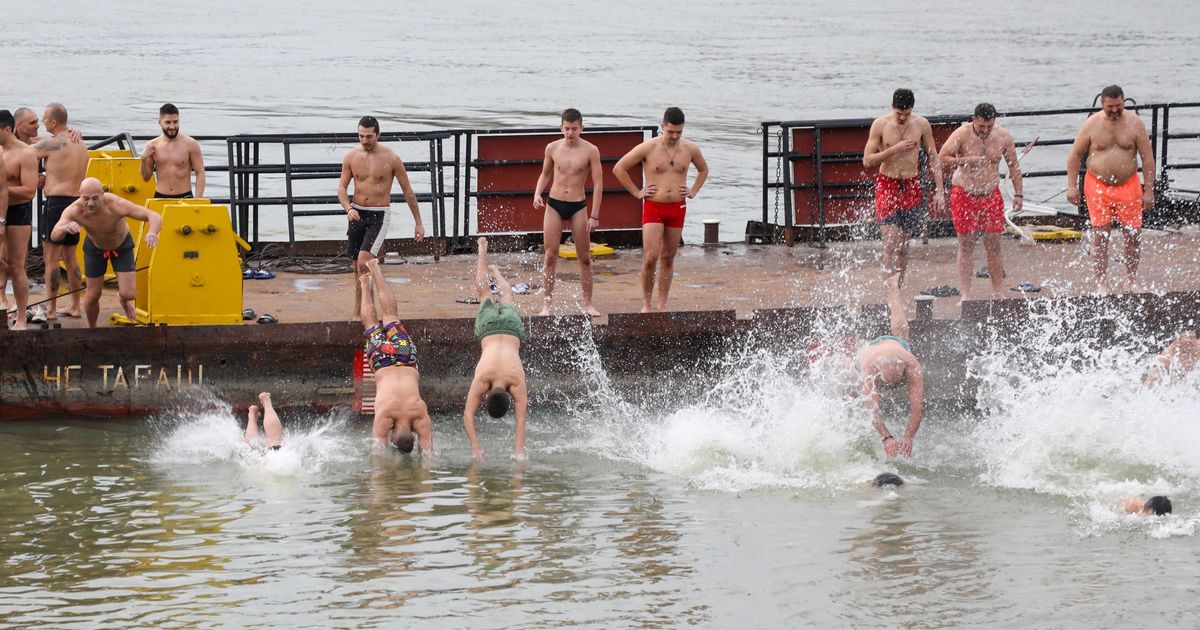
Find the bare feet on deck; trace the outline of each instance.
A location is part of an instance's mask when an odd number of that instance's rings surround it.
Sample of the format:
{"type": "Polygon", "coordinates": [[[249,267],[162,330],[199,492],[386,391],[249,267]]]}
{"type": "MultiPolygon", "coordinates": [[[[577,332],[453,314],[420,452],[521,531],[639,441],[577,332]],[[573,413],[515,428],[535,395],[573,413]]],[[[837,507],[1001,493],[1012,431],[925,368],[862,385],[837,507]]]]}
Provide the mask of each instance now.
{"type": "Polygon", "coordinates": [[[537,316],[551,316],[551,300],[548,298],[544,298],[543,303],[543,308],[537,314],[537,316]]]}
{"type": "Polygon", "coordinates": [[[598,317],[602,315],[600,311],[590,304],[584,304],[583,307],[590,317],[598,317]]]}

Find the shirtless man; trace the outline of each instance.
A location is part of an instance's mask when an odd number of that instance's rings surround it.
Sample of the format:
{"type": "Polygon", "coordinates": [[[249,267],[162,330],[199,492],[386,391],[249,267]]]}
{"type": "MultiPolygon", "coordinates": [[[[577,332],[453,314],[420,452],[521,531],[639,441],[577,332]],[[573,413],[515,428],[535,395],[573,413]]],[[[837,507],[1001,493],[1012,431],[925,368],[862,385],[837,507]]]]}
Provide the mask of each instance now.
{"type": "Polygon", "coordinates": [[[38,140],[39,122],[37,114],[32,110],[26,107],[21,107],[16,109],[13,113],[15,120],[15,125],[14,132],[18,139],[28,145],[34,144],[38,140]]]}
{"type": "Polygon", "coordinates": [[[80,272],[75,250],[79,242],[78,232],[64,232],[62,241],[53,237],[52,230],[58,225],[65,209],[79,199],[81,182],[86,174],[89,153],[83,144],[71,141],[67,125],[67,110],[62,104],[52,103],[45,108],[42,121],[51,137],[39,141],[33,146],[38,158],[45,161],[45,182],[43,190],[45,195],[44,221],[40,226],[45,272],[45,283],[49,305],[45,319],[57,319],[57,293],[54,281],[60,259],[65,265],[71,291],[71,308],[63,313],[72,317],[80,317],[80,272]]]}
{"type": "MultiPolygon", "coordinates": [[[[9,197],[7,179],[6,177],[0,177],[0,207],[7,207],[9,197]]],[[[5,241],[7,229],[7,219],[0,216],[0,242],[5,241]]],[[[0,256],[0,271],[6,270],[6,262],[4,256],[0,256]]],[[[3,155],[0,155],[0,171],[5,171],[3,155]]],[[[7,307],[5,307],[4,319],[5,327],[7,327],[8,321],[7,307]]],[[[0,285],[0,293],[4,293],[4,286],[0,285]]],[[[17,319],[24,319],[19,314],[17,319]]]]}
{"type": "Polygon", "coordinates": [[[673,275],[674,261],[680,241],[686,210],[686,200],[696,197],[708,175],[708,167],[696,143],[682,139],[685,119],[683,111],[676,107],[669,107],[665,112],[661,127],[663,134],[640,144],[620,159],[613,169],[613,174],[630,193],[643,201],[642,229],[643,233],[643,263],[641,273],[643,300],[642,313],[665,309],[673,275]],[[640,190],[634,185],[628,170],[642,163],[645,186],[640,190]],[[686,185],[688,170],[693,164],[697,170],[692,187],[686,185]],[[657,268],[658,306],[651,304],[657,268]]]}
{"type": "Polygon", "coordinates": [[[416,347],[404,326],[399,322],[397,300],[376,259],[370,258],[363,263],[366,272],[359,277],[361,321],[364,327],[364,354],[374,376],[376,389],[372,438],[375,452],[382,452],[389,443],[402,453],[411,453],[417,441],[422,455],[433,455],[432,424],[426,405],[420,395],[416,347]],[[376,294],[379,298],[379,315],[375,305],[376,294]]]}
{"type": "Polygon", "coordinates": [[[899,292],[899,273],[894,273],[887,278],[891,330],[892,334],[878,337],[868,342],[859,355],[859,366],[862,379],[862,394],[874,427],[882,438],[884,450],[888,458],[894,458],[898,454],[908,458],[911,454],[913,440],[922,420],[923,404],[923,372],[920,364],[911,351],[911,346],[908,340],[908,323],[899,292]],[[903,437],[896,439],[886,425],[879,407],[880,401],[879,388],[885,385],[894,386],[902,382],[907,385],[910,411],[910,420],[903,437]]]}
{"type": "Polygon", "coordinates": [[[32,228],[33,206],[32,202],[37,190],[37,158],[34,150],[15,136],[15,117],[7,110],[0,110],[0,155],[4,160],[5,167],[0,170],[7,184],[8,193],[5,235],[0,240],[4,272],[0,274],[0,294],[4,293],[7,280],[12,278],[16,317],[12,330],[23,330],[27,329],[25,316],[29,295],[29,287],[26,269],[26,261],[32,228]]]}
{"type": "MultiPolygon", "coordinates": [[[[415,223],[415,240],[420,242],[425,235],[416,196],[412,190],[404,164],[400,157],[388,147],[379,144],[380,128],[377,118],[365,116],[359,120],[358,135],[360,146],[349,151],[343,160],[337,198],[348,216],[348,249],[350,257],[355,259],[356,274],[361,275],[367,273],[366,262],[378,256],[386,238],[390,221],[390,204],[393,178],[399,183],[415,223]],[[352,177],[354,181],[353,202],[349,196],[348,187],[352,177]]],[[[361,285],[356,285],[354,318],[360,318],[361,285]]]]}
{"type": "Polygon", "coordinates": [[[1182,377],[1193,371],[1200,363],[1200,343],[1194,330],[1185,330],[1177,335],[1173,341],[1159,354],[1154,365],[1149,368],[1143,379],[1143,385],[1148,388],[1163,380],[1169,380],[1182,377]]]}
{"type": "Polygon", "coordinates": [[[953,223],[958,236],[958,262],[960,301],[968,297],[974,276],[973,253],[976,240],[982,232],[994,299],[1001,299],[1004,271],[999,239],[1005,230],[1004,201],[999,188],[999,161],[1005,160],[1015,190],[1013,206],[1015,212],[1023,207],[1023,188],[1021,172],[1013,138],[1005,128],[995,123],[996,108],[988,103],[980,103],[976,108],[970,123],[954,131],[940,150],[939,157],[943,166],[956,168],[952,178],[950,201],[953,223]]]}
{"type": "Polygon", "coordinates": [[[78,235],[82,227],[88,231],[83,247],[84,269],[87,287],[84,305],[89,327],[96,328],[105,275],[110,262],[117,277],[121,303],[127,317],[136,322],[135,298],[136,286],[134,243],[126,218],[147,222],[149,226],[145,238],[145,245],[151,248],[156,246],[162,222],[160,215],[111,193],[104,192],[99,179],[88,177],[79,186],[80,198],[66,208],[50,233],[52,241],[62,241],[66,235],[78,235]]]}
{"type": "Polygon", "coordinates": [[[203,159],[199,143],[191,137],[179,132],[179,110],[175,105],[167,103],[160,108],[159,123],[163,135],[149,141],[145,146],[141,159],[140,173],[143,181],[149,181],[152,176],[156,177],[155,198],[193,198],[191,182],[192,173],[195,172],[195,197],[204,198],[206,178],[203,159]]]}
{"type": "Polygon", "coordinates": [[[592,305],[593,279],[592,262],[590,256],[590,232],[598,226],[603,192],[603,175],[598,147],[580,137],[583,128],[581,112],[570,107],[561,114],[561,128],[564,138],[550,143],[546,147],[543,168],[534,191],[533,206],[534,210],[544,210],[544,305],[538,315],[550,315],[557,260],[564,225],[569,225],[573,236],[580,270],[584,310],[593,316],[601,315],[592,305]],[[585,186],[589,172],[593,183],[593,209],[588,213],[585,186]],[[553,177],[553,185],[550,190],[548,207],[541,195],[553,177]]]}
{"type": "Polygon", "coordinates": [[[1126,288],[1130,291],[1140,290],[1137,274],[1140,257],[1140,231],[1143,211],[1154,207],[1155,159],[1145,125],[1135,113],[1125,111],[1125,97],[1120,86],[1110,85],[1101,92],[1102,110],[1090,116],[1081,128],[1068,156],[1067,169],[1067,200],[1076,206],[1080,203],[1079,174],[1082,161],[1086,155],[1087,165],[1084,189],[1091,225],[1091,246],[1094,272],[1099,293],[1108,293],[1107,272],[1110,229],[1115,219],[1123,226],[1125,250],[1126,288]],[[1136,178],[1140,154],[1144,185],[1136,178]]]}
{"type": "Polygon", "coordinates": [[[515,414],[515,444],[512,458],[517,461],[525,460],[524,440],[528,397],[525,374],[520,356],[520,349],[524,334],[523,323],[513,304],[513,296],[510,284],[495,265],[489,265],[487,261],[487,239],[482,237],[478,239],[477,290],[480,306],[475,323],[475,334],[481,344],[481,353],[467,397],[463,418],[464,427],[476,461],[484,459],[485,453],[479,442],[475,428],[475,417],[482,403],[492,418],[500,418],[506,415],[511,401],[515,414]],[[488,279],[489,271],[499,290],[499,304],[492,301],[488,279]]]}
{"type": "Polygon", "coordinates": [[[928,157],[928,166],[935,183],[935,193],[932,202],[934,209],[941,209],[944,197],[943,175],[930,124],[926,118],[911,113],[916,100],[911,90],[903,88],[895,90],[892,102],[892,113],[878,118],[872,123],[864,153],[863,165],[869,168],[878,168],[875,183],[875,206],[883,237],[883,264],[886,276],[899,272],[898,282],[903,285],[908,259],[907,240],[918,231],[920,207],[922,203],[922,185],[919,175],[919,158],[922,147],[928,157]]]}
{"type": "MultiPolygon", "coordinates": [[[[258,397],[261,406],[262,420],[262,434],[265,439],[265,448],[269,451],[278,451],[282,448],[283,431],[282,424],[277,413],[273,407],[270,392],[261,392],[258,397]]],[[[258,446],[260,433],[258,425],[260,412],[260,405],[249,405],[247,424],[244,435],[244,441],[253,448],[258,446]]]]}

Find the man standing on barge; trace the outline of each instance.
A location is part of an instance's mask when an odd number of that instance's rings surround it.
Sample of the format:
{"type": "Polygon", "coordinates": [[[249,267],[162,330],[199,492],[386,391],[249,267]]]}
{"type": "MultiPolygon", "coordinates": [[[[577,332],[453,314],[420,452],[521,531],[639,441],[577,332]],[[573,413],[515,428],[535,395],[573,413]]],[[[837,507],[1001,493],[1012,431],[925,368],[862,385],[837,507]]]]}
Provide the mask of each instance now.
{"type": "Polygon", "coordinates": [[[685,120],[684,113],[677,107],[669,107],[665,112],[661,125],[662,135],[641,143],[620,159],[613,169],[614,176],[635,197],[642,200],[643,263],[641,273],[643,300],[642,313],[665,310],[673,275],[674,261],[680,241],[687,207],[686,200],[696,197],[708,175],[707,164],[697,144],[682,138],[685,120]],[[638,164],[643,166],[644,187],[638,190],[627,171],[638,164]],[[686,185],[688,170],[693,164],[698,172],[691,186],[686,185]],[[651,301],[657,277],[658,291],[657,307],[651,301]]]}
{"type": "MultiPolygon", "coordinates": [[[[399,183],[415,223],[415,240],[420,241],[424,239],[424,231],[416,196],[411,187],[403,161],[393,150],[379,144],[380,124],[374,116],[363,116],[358,123],[359,146],[349,151],[343,160],[337,197],[348,218],[348,254],[355,259],[355,276],[359,277],[370,272],[365,264],[378,256],[386,238],[390,222],[390,204],[393,179],[399,183]],[[349,195],[348,188],[352,178],[354,182],[353,200],[349,195]]],[[[359,319],[362,300],[361,286],[356,281],[355,292],[354,319],[359,319]]]]}
{"type": "Polygon", "coordinates": [[[1067,200],[1076,206],[1080,203],[1079,176],[1082,159],[1087,158],[1083,195],[1086,200],[1091,226],[1091,248],[1098,293],[1108,293],[1107,268],[1111,225],[1115,220],[1122,225],[1124,236],[1124,258],[1127,275],[1125,286],[1130,291],[1140,290],[1137,275],[1140,258],[1140,233],[1143,211],[1154,207],[1155,159],[1145,125],[1136,113],[1126,112],[1123,90],[1119,86],[1110,85],[1101,92],[1102,110],[1090,116],[1081,128],[1069,154],[1067,166],[1067,200]],[[1137,178],[1139,154],[1145,184],[1137,178]]]}
{"type": "Polygon", "coordinates": [[[899,274],[898,282],[902,286],[907,267],[907,242],[918,230],[922,200],[922,185],[920,177],[920,150],[924,150],[928,160],[928,166],[935,183],[935,192],[932,204],[935,209],[941,209],[944,196],[943,175],[930,123],[926,118],[912,113],[915,98],[911,90],[900,88],[895,91],[892,102],[892,113],[878,118],[871,125],[863,159],[864,166],[871,169],[878,168],[874,188],[876,213],[881,226],[883,241],[883,263],[886,278],[895,272],[899,274]]]}
{"type": "Polygon", "coordinates": [[[156,188],[154,197],[176,199],[193,197],[192,174],[195,173],[195,197],[204,198],[206,179],[202,153],[199,143],[191,137],[180,133],[179,109],[174,105],[168,102],[160,108],[159,123],[163,134],[149,141],[145,146],[141,159],[140,174],[143,180],[148,182],[152,176],[156,177],[156,188]]]}

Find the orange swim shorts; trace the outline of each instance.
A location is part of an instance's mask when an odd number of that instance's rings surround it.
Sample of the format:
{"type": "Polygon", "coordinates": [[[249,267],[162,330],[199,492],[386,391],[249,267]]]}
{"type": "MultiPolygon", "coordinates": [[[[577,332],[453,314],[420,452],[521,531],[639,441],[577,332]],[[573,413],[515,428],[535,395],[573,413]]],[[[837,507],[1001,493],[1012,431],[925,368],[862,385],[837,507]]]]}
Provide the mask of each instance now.
{"type": "Polygon", "coordinates": [[[1115,219],[1125,227],[1137,229],[1142,226],[1143,203],[1142,205],[1143,189],[1142,185],[1136,173],[1123,182],[1112,185],[1106,184],[1089,172],[1085,176],[1084,188],[1091,224],[1096,227],[1109,227],[1115,219]]]}

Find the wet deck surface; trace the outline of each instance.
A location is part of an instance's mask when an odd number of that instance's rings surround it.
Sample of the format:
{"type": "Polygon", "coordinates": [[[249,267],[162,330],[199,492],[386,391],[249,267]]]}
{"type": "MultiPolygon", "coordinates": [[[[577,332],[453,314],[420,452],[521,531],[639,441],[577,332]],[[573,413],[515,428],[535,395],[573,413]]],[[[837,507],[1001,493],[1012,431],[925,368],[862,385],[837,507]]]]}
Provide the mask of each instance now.
{"type": "MultiPolygon", "coordinates": [[[[832,242],[825,250],[800,242],[795,247],[731,244],[712,247],[688,246],[680,249],[667,310],[736,310],[741,318],[755,309],[814,306],[875,304],[884,302],[884,289],[879,264],[880,242],[832,242]]],[[[395,290],[403,319],[474,317],[476,305],[457,302],[474,296],[475,256],[457,255],[434,261],[432,257],[411,257],[383,267],[395,290]]],[[[276,316],[280,322],[315,322],[352,318],[353,286],[351,274],[314,275],[280,272],[275,279],[244,281],[244,307],[276,316]]],[[[1007,275],[1004,285],[1007,298],[1022,295],[1008,288],[1027,282],[1043,287],[1039,297],[1074,296],[1095,291],[1087,245],[1079,241],[1025,245],[1006,237],[1002,243],[1007,275]]],[[[1142,288],[1152,292],[1200,290],[1200,228],[1190,226],[1181,231],[1146,230],[1142,235],[1142,288]]],[[[604,313],[639,312],[641,249],[626,249],[595,261],[595,306],[604,313]]],[[[957,284],[955,239],[931,239],[928,244],[911,240],[909,276],[903,291],[912,317],[914,297],[926,288],[957,284]]],[[[534,315],[541,307],[541,252],[493,253],[491,258],[514,283],[529,283],[531,292],[516,297],[521,314],[534,315]]],[[[559,260],[555,300],[555,314],[579,314],[579,266],[574,260],[559,260]]],[[[1110,249],[1110,284],[1116,287],[1125,276],[1121,261],[1122,241],[1118,236],[1110,249]]],[[[956,297],[935,300],[934,318],[954,319],[961,311],[956,297]]],[[[119,311],[114,287],[106,288],[101,305],[101,326],[108,326],[108,314],[119,311]]],[[[991,281],[976,277],[969,299],[989,299],[991,281]]],[[[84,327],[84,321],[65,317],[58,320],[64,328],[84,327]]],[[[982,245],[976,245],[974,269],[985,265],[982,245]]],[[[31,290],[31,299],[41,299],[40,286],[31,290]]]]}

